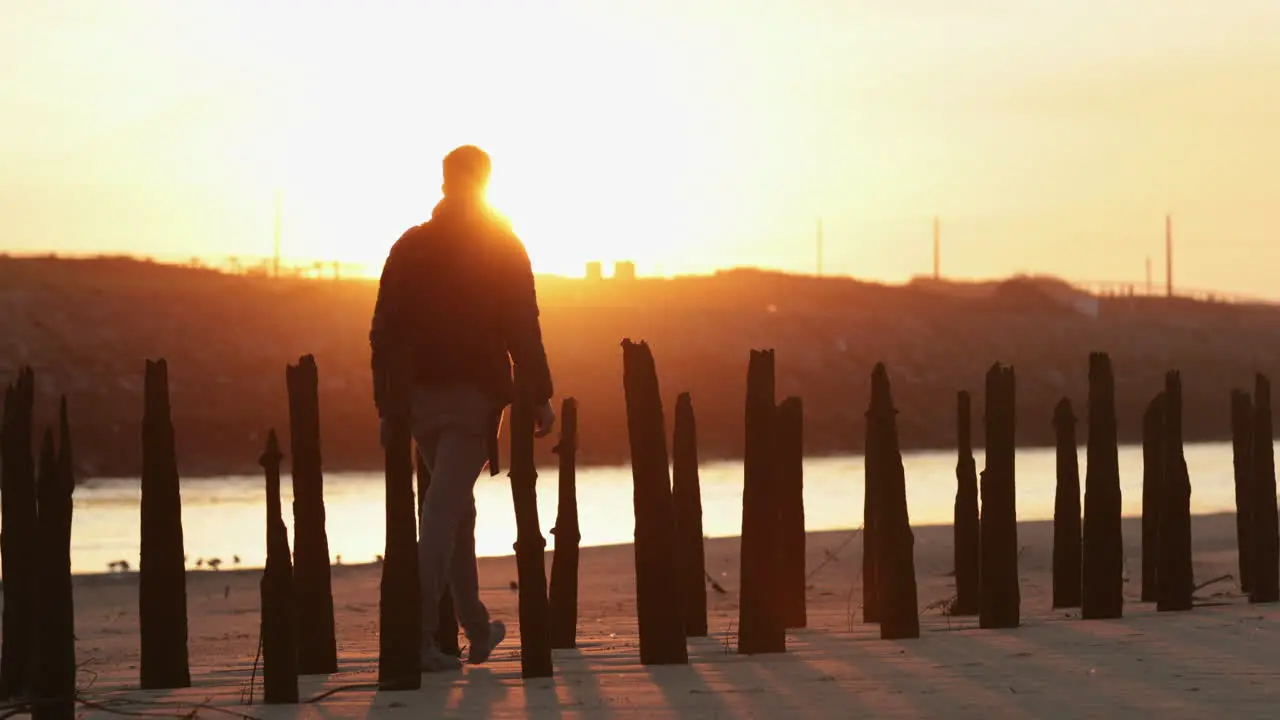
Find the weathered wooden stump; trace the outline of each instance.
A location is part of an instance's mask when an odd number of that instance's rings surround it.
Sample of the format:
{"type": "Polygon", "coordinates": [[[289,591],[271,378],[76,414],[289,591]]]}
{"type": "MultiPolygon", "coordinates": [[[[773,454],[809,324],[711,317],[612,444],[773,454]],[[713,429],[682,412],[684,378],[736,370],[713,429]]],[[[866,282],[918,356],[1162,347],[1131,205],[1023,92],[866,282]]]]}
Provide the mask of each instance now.
{"type": "Polygon", "coordinates": [[[879,474],[876,484],[880,489],[881,506],[878,569],[880,576],[881,600],[881,639],[910,639],[919,637],[918,597],[914,569],[914,536],[910,525],[905,486],[905,478],[896,427],[896,409],[893,403],[888,375],[884,363],[878,363],[873,370],[871,400],[867,416],[875,442],[876,469],[879,474]]]}
{"type": "Polygon", "coordinates": [[[1232,390],[1231,399],[1234,483],[1238,548],[1239,581],[1242,592],[1249,593],[1252,587],[1254,542],[1253,538],[1252,495],[1251,491],[1253,483],[1252,454],[1253,410],[1252,401],[1248,391],[1232,390]]]}
{"type": "Polygon", "coordinates": [[[1254,603],[1268,603],[1280,601],[1280,531],[1277,518],[1276,481],[1269,379],[1261,374],[1257,374],[1254,402],[1253,451],[1252,458],[1254,476],[1253,495],[1254,567],[1250,600],[1254,603]]]}
{"type": "Polygon", "coordinates": [[[686,392],[678,395],[675,414],[673,437],[673,503],[675,508],[680,572],[681,604],[685,637],[705,637],[708,633],[705,560],[695,415],[690,394],[686,392]]]}
{"type": "Polygon", "coordinates": [[[1104,353],[1091,353],[1089,370],[1089,429],[1084,510],[1082,567],[1083,579],[1081,615],[1083,619],[1106,619],[1123,617],[1123,547],[1121,525],[1121,495],[1120,491],[1113,374],[1109,357],[1104,353]]]}
{"type": "Polygon", "coordinates": [[[386,430],[384,434],[386,538],[380,588],[380,615],[378,685],[381,691],[400,691],[415,690],[421,687],[421,648],[422,642],[421,599],[418,570],[414,502],[414,471],[409,398],[404,369],[397,368],[388,374],[385,411],[386,430]]]}
{"type": "Polygon", "coordinates": [[[1160,487],[1161,507],[1159,517],[1158,590],[1157,611],[1183,611],[1192,609],[1193,585],[1191,515],[1190,511],[1191,485],[1183,451],[1182,412],[1182,389],[1179,372],[1173,371],[1166,374],[1164,428],[1162,441],[1164,477],[1160,487]]]}
{"type": "Polygon", "coordinates": [[[544,556],[546,542],[541,533],[537,511],[536,489],[537,473],[534,461],[534,410],[521,373],[516,370],[517,396],[512,406],[510,447],[511,453],[509,477],[512,490],[517,528],[517,540],[515,546],[519,587],[518,607],[521,648],[521,670],[523,678],[545,678],[553,675],[548,603],[548,594],[544,556]]]}
{"type": "Polygon", "coordinates": [[[31,368],[23,367],[15,380],[6,388],[3,425],[0,429],[4,454],[0,462],[0,558],[3,581],[3,638],[0,660],[0,699],[25,696],[29,693],[35,670],[36,615],[38,610],[38,590],[37,561],[38,545],[36,468],[32,452],[33,430],[34,376],[31,368]]]}
{"type": "Polygon", "coordinates": [[[1014,369],[997,363],[989,369],[986,380],[985,424],[987,463],[981,479],[981,593],[979,623],[981,628],[1017,628],[1020,624],[1020,592],[1018,570],[1018,551],[1015,488],[1016,484],[1014,458],[1016,437],[1015,390],[1014,369]]]}
{"type": "Polygon", "coordinates": [[[1054,514],[1053,577],[1053,608],[1075,608],[1081,605],[1081,495],[1076,434],[1075,430],[1077,422],[1070,400],[1064,397],[1056,406],[1053,419],[1056,435],[1056,473],[1057,479],[1054,514]]]}
{"type": "MultiPolygon", "coordinates": [[[[450,586],[446,583],[441,588],[441,596],[438,604],[437,627],[435,638],[437,646],[444,654],[458,658],[461,654],[459,639],[459,626],[450,586]]],[[[414,455],[417,477],[417,505],[419,529],[421,531],[421,513],[426,496],[431,484],[431,475],[426,463],[423,453],[434,451],[419,447],[415,449],[414,455]]]]}
{"type": "Polygon", "coordinates": [[[297,634],[297,670],[304,675],[329,674],[337,672],[337,654],[330,569],[331,559],[327,540],[323,485],[317,365],[313,356],[305,355],[296,365],[285,368],[289,403],[294,525],[294,570],[297,634]]]}
{"type": "Polygon", "coordinates": [[[740,607],[738,649],[739,654],[781,653],[786,651],[786,632],[780,581],[781,550],[777,531],[780,520],[777,442],[777,416],[775,394],[775,358],[773,350],[753,351],[749,362],[746,400],[743,509],[740,568],[740,607]]]}
{"type": "Polygon", "coordinates": [[[1160,516],[1162,504],[1162,487],[1165,475],[1165,451],[1163,447],[1165,432],[1166,396],[1162,391],[1147,406],[1143,420],[1143,482],[1141,530],[1142,534],[1142,577],[1141,598],[1143,602],[1157,602],[1159,595],[1160,516]]]}
{"type": "Polygon", "coordinates": [[[141,519],[139,586],[141,653],[141,685],[143,689],[172,689],[189,687],[187,604],[181,499],[170,405],[166,360],[146,361],[142,438],[141,519]]]}
{"type": "Polygon", "coordinates": [[[577,402],[573,397],[562,400],[560,417],[561,423],[560,439],[555,449],[559,466],[559,488],[557,516],[551,533],[555,538],[549,597],[551,648],[556,649],[575,648],[578,613],[578,583],[580,531],[576,494],[577,402]]]}
{"type": "Polygon", "coordinates": [[[777,478],[780,521],[778,527],[778,539],[781,555],[780,568],[782,612],[786,628],[805,628],[807,624],[806,591],[806,544],[803,487],[803,403],[799,397],[788,397],[778,407],[776,417],[777,425],[776,438],[779,467],[777,478]]]}
{"type": "Polygon", "coordinates": [[[47,430],[42,443],[38,486],[39,586],[39,606],[37,653],[39,668],[36,681],[38,703],[31,714],[35,720],[69,720],[75,717],[76,657],[70,551],[74,478],[72,450],[65,397],[61,400],[58,449],[55,457],[52,431],[47,430]]]}
{"type": "Polygon", "coordinates": [[[624,340],[622,344],[624,369],[623,376],[629,441],[632,459],[635,523],[635,556],[637,583],[637,603],[641,662],[646,665],[687,664],[688,658],[683,623],[676,524],[660,391],[653,356],[647,343],[624,340]]]}
{"type": "Polygon", "coordinates": [[[883,593],[879,568],[881,535],[880,530],[882,510],[880,482],[884,474],[878,470],[878,444],[875,426],[869,413],[865,417],[864,440],[864,515],[862,531],[863,551],[861,569],[862,576],[863,622],[869,624],[878,624],[882,618],[882,599],[883,593]]]}
{"type": "Polygon", "coordinates": [[[266,534],[267,554],[265,567],[260,584],[264,699],[267,704],[293,704],[299,701],[298,679],[300,662],[297,641],[297,628],[294,603],[294,578],[287,530],[282,517],[282,505],[280,493],[280,467],[282,458],[275,430],[270,430],[266,447],[259,460],[265,474],[266,504],[266,534]]]}
{"type": "Polygon", "coordinates": [[[950,614],[957,616],[972,616],[978,614],[980,605],[980,563],[981,547],[978,481],[971,437],[971,401],[968,391],[960,391],[957,396],[957,438],[958,456],[956,469],[957,489],[954,510],[954,564],[956,580],[956,598],[950,614]]]}

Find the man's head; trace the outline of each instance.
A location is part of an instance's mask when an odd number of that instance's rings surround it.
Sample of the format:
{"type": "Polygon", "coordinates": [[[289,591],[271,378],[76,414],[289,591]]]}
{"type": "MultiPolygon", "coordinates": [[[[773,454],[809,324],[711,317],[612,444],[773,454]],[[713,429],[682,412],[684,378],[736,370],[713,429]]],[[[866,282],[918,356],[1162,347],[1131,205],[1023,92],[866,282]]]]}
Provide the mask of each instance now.
{"type": "Polygon", "coordinates": [[[443,192],[446,197],[465,198],[483,196],[489,180],[491,169],[491,160],[487,153],[473,145],[464,145],[450,152],[443,160],[443,192]]]}

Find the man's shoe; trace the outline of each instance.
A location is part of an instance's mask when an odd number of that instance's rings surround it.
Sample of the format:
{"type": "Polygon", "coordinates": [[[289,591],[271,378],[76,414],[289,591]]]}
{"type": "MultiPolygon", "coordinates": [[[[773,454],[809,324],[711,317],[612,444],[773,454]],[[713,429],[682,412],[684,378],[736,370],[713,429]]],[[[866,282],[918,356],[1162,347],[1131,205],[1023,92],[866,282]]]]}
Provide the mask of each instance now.
{"type": "Polygon", "coordinates": [[[444,653],[438,648],[433,645],[423,650],[421,660],[421,670],[428,673],[461,670],[461,661],[456,657],[444,653]]]}
{"type": "Polygon", "coordinates": [[[468,658],[468,664],[481,664],[487,661],[496,647],[500,644],[505,637],[506,630],[503,622],[494,620],[489,623],[487,636],[474,638],[468,635],[468,639],[470,643],[468,658]]]}

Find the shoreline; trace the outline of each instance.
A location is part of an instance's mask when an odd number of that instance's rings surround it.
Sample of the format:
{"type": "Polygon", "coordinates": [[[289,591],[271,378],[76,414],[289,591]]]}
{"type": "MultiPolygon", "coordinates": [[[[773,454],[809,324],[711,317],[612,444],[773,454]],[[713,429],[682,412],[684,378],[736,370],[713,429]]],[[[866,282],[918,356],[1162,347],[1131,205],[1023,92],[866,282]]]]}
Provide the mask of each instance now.
{"type": "MultiPolygon", "coordinates": [[[[204,481],[221,479],[229,477],[251,477],[263,475],[261,467],[244,465],[241,472],[222,472],[202,471],[186,472],[179,470],[179,479],[204,481]]],[[[323,468],[323,473],[348,474],[371,474],[384,472],[383,465],[344,465],[333,467],[326,464],[323,468]]],[[[599,462],[581,463],[576,466],[578,471],[602,470],[615,470],[629,466],[632,459],[629,455],[615,462],[599,462]]],[[[842,452],[807,452],[803,455],[805,460],[823,460],[866,457],[862,451],[842,452]]],[[[904,447],[900,448],[902,454],[930,455],[946,453],[958,454],[958,450],[954,446],[904,447]]],[[[141,481],[138,475],[94,475],[77,479],[77,485],[101,481],[141,481]]],[[[719,456],[700,455],[698,464],[742,463],[742,455],[726,454],[719,456]]],[[[1231,443],[1230,438],[1186,439],[1183,445],[1221,445],[1231,443]]],[[[1042,451],[1057,449],[1055,444],[1028,443],[1016,445],[1015,451],[1027,450],[1042,451]]],[[[549,462],[538,466],[540,477],[551,474],[556,468],[555,464],[549,462]]],[[[1086,460],[1084,453],[1087,448],[1087,442],[1081,442],[1076,445],[1082,469],[1086,460]]],[[[291,469],[287,456],[281,465],[282,478],[287,480],[290,475],[291,469]]],[[[976,459],[980,459],[985,448],[983,444],[975,442],[973,450],[976,459]]],[[[1141,443],[1120,442],[1118,448],[1141,448],[1141,443]]],[[[497,477],[506,477],[507,469],[504,464],[497,477]]]]}
{"type": "MultiPolygon", "coordinates": [[[[98,571],[72,574],[75,581],[90,584],[104,582],[122,582],[127,578],[139,576],[137,569],[122,572],[98,571]]],[[[230,576],[241,576],[247,574],[262,574],[263,566],[247,564],[226,569],[186,568],[187,575],[230,576]]],[[[828,530],[806,531],[807,540],[827,541],[833,539],[846,540],[849,535],[859,533],[862,527],[828,530]]],[[[1193,524],[1211,524],[1230,520],[1234,524],[1235,512],[1216,512],[1191,515],[1193,524]]],[[[1051,538],[1053,520],[1018,520],[1018,530],[1036,533],[1047,532],[1051,538]]],[[[330,563],[331,572],[365,571],[370,568],[381,567],[379,562],[330,563]]],[[[912,531],[931,535],[952,529],[952,524],[944,523],[913,524],[912,531]]],[[[593,545],[583,544],[579,550],[609,551],[613,552],[634,547],[632,542],[593,545]]],[[[1141,517],[1137,515],[1122,515],[1122,531],[1140,530],[1141,517]]],[[[482,555],[477,558],[482,564],[488,561],[514,560],[514,552],[494,555],[482,555]]],[[[704,537],[704,544],[729,541],[740,542],[740,535],[704,537]]],[[[554,556],[554,536],[544,530],[547,541],[545,552],[548,557],[554,556]]],[[[1126,548],[1131,544],[1126,533],[1126,548]]]]}

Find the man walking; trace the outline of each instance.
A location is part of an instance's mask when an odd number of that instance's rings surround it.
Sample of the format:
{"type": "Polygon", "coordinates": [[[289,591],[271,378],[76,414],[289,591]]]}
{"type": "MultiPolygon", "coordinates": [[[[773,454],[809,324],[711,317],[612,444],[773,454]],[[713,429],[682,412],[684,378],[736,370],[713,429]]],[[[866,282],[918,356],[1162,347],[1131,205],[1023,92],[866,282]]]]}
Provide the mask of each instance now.
{"type": "Polygon", "coordinates": [[[549,435],[556,419],[550,403],[553,387],[542,339],[535,286],[528,254],[507,223],[488,206],[485,196],[491,168],[490,156],[474,146],[461,146],[443,159],[443,198],[435,207],[430,220],[407,231],[393,246],[383,268],[370,334],[375,401],[385,430],[389,373],[406,372],[411,395],[412,432],[433,480],[422,502],[418,545],[422,608],[422,669],[429,672],[459,669],[461,661],[442,652],[435,641],[442,588],[448,585],[469,644],[468,663],[484,663],[506,634],[503,622],[491,620],[479,596],[474,534],[476,515],[473,487],[486,464],[497,475],[497,435],[504,407],[515,399],[512,363],[535,407],[536,436],[549,435]]]}

